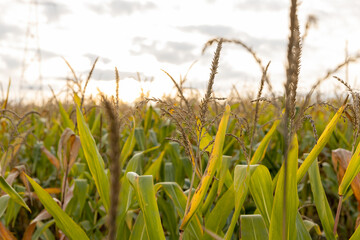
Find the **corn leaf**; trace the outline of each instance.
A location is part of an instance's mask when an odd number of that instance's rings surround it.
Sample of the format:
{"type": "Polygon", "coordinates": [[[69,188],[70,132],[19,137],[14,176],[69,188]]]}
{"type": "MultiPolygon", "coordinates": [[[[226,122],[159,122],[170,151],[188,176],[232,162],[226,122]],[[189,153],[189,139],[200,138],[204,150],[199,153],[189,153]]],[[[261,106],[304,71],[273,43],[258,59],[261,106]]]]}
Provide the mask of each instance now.
{"type": "Polygon", "coordinates": [[[264,157],[268,146],[272,137],[276,131],[277,128],[280,123],[280,120],[276,120],[273,124],[271,128],[264,137],[260,143],[260,144],[256,150],[250,162],[251,165],[256,164],[260,162],[264,157]]]}
{"type": "Polygon", "coordinates": [[[226,129],[230,114],[230,107],[231,106],[227,105],[223,116],[219,125],[219,128],[215,140],[213,150],[210,156],[207,166],[199,184],[195,192],[187,209],[181,225],[180,230],[184,229],[201,204],[205,197],[205,195],[214,176],[219,167],[219,162],[221,158],[222,154],[223,147],[225,139],[226,129]]]}
{"type": "Polygon", "coordinates": [[[74,92],[74,96],[72,97],[74,97],[74,101],[76,104],[76,106],[80,108],[81,104],[81,98],[77,95],[78,94],[74,92]]]}
{"type": "Polygon", "coordinates": [[[161,165],[162,164],[165,153],[165,149],[164,151],[162,151],[160,155],[151,165],[145,172],[144,175],[151,175],[156,179],[160,178],[159,177],[159,173],[161,165]]]}
{"type": "MultiPolygon", "coordinates": [[[[206,219],[205,225],[206,229],[207,229],[219,235],[222,235],[222,230],[226,222],[234,207],[234,195],[235,197],[234,188],[232,187],[225,192],[217,202],[215,206],[212,210],[209,215],[206,219]]],[[[203,239],[212,239],[211,236],[205,233],[203,239]]]]}
{"type": "Polygon", "coordinates": [[[109,181],[108,177],[105,172],[103,160],[98,150],[94,139],[90,132],[89,128],[86,123],[82,113],[77,106],[77,120],[79,131],[80,139],[81,143],[87,163],[99,194],[102,200],[106,213],[109,209],[110,200],[109,195],[110,190],[109,189],[109,181]]]}
{"type": "Polygon", "coordinates": [[[20,148],[25,140],[27,135],[28,135],[29,131],[21,133],[17,136],[16,136],[15,140],[13,140],[11,144],[13,147],[7,149],[7,151],[2,154],[0,162],[0,175],[4,175],[7,167],[9,163],[18,153],[20,149],[20,148]]]}
{"type": "Polygon", "coordinates": [[[238,165],[235,167],[234,176],[234,185],[233,185],[235,193],[235,210],[229,227],[226,233],[225,238],[226,240],[230,240],[232,237],[232,235],[239,217],[242,206],[248,193],[248,191],[250,183],[250,178],[252,174],[256,169],[259,165],[238,165]]]}
{"type": "Polygon", "coordinates": [[[30,177],[27,174],[26,176],[28,180],[34,189],[39,199],[47,211],[52,215],[55,220],[57,227],[62,230],[65,235],[71,239],[85,239],[83,240],[89,239],[81,227],[74,222],[60,207],[46,191],[30,177]]]}
{"type": "Polygon", "coordinates": [[[197,122],[196,133],[199,140],[200,138],[200,146],[199,144],[200,150],[207,151],[209,151],[210,152],[213,146],[213,142],[212,144],[210,144],[213,139],[207,131],[203,128],[200,135],[200,133],[199,130],[201,126],[201,122],[199,118],[197,118],[197,122]]]}
{"type": "Polygon", "coordinates": [[[231,160],[231,156],[227,156],[226,155],[222,156],[222,162],[218,176],[219,181],[217,193],[217,196],[219,196],[222,190],[222,188],[226,180],[227,174],[230,166],[231,160]]]}
{"type": "Polygon", "coordinates": [[[347,167],[338,190],[338,194],[341,196],[345,194],[350,185],[360,170],[360,143],[359,143],[354,154],[352,156],[348,166],[347,167]]]}
{"type": "Polygon", "coordinates": [[[356,240],[360,239],[360,224],[356,229],[355,231],[349,240],[356,240]]]}
{"type": "Polygon", "coordinates": [[[251,240],[259,240],[257,239],[266,240],[268,239],[268,232],[262,217],[261,215],[242,215],[241,218],[241,235],[242,239],[251,240]]]}
{"type": "Polygon", "coordinates": [[[335,128],[337,123],[345,108],[347,98],[344,103],[337,112],[328,124],[314,147],[301,165],[297,172],[297,183],[299,183],[302,179],[308,170],[312,163],[317,157],[330,139],[331,135],[335,128]]]}
{"type": "Polygon", "coordinates": [[[36,239],[35,240],[39,239],[42,234],[43,239],[50,240],[55,240],[55,238],[49,230],[48,228],[52,226],[55,222],[55,220],[53,219],[45,223],[40,223],[42,222],[37,223],[38,226],[36,231],[35,232],[32,237],[32,239],[36,239]]]}
{"type": "Polygon", "coordinates": [[[144,121],[144,128],[145,134],[147,134],[150,128],[152,122],[152,118],[153,108],[151,105],[146,112],[146,115],[144,121]]]}
{"type": "Polygon", "coordinates": [[[208,194],[204,202],[201,207],[201,211],[203,215],[207,215],[206,214],[212,205],[217,195],[218,186],[220,181],[214,180],[209,191],[208,190],[208,194]]]}
{"type": "Polygon", "coordinates": [[[260,164],[254,172],[251,178],[250,183],[250,192],[254,200],[256,205],[260,212],[267,228],[269,228],[270,224],[272,210],[273,202],[272,179],[269,170],[264,166],[260,164]]]}
{"type": "Polygon", "coordinates": [[[320,173],[317,158],[312,164],[309,169],[309,174],[310,182],[316,208],[322,225],[324,229],[325,233],[327,239],[336,239],[333,233],[334,224],[334,220],[332,212],[327,199],[326,196],[325,192],[322,185],[320,173]]]}
{"type": "MultiPolygon", "coordinates": [[[[339,183],[341,183],[344,175],[351,159],[352,155],[351,151],[349,151],[345,149],[339,148],[340,149],[332,150],[332,161],[338,180],[339,183]]],[[[354,194],[359,206],[360,202],[360,174],[357,174],[351,183],[351,189],[349,189],[346,193],[343,198],[343,202],[344,201],[353,194],[354,194]]]]}
{"type": "Polygon", "coordinates": [[[129,240],[145,240],[149,239],[146,232],[146,228],[145,225],[143,212],[141,211],[137,217],[135,223],[131,232],[131,234],[129,240]]]}
{"type": "Polygon", "coordinates": [[[135,139],[134,133],[135,131],[135,119],[133,122],[133,128],[130,133],[121,151],[120,157],[120,161],[123,165],[128,157],[129,157],[133,150],[136,142],[135,139]]]}
{"type": "MultiPolygon", "coordinates": [[[[157,183],[155,186],[155,191],[158,192],[161,188],[173,202],[175,206],[177,212],[181,219],[184,216],[187,198],[187,197],[177,183],[169,182],[160,182],[162,183],[157,183]]],[[[188,228],[186,228],[184,236],[188,232],[190,236],[191,235],[193,239],[201,239],[202,237],[202,229],[200,221],[197,215],[195,215],[190,222],[188,228]]]]}
{"type": "Polygon", "coordinates": [[[21,197],[15,190],[15,189],[10,186],[2,176],[0,176],[0,188],[9,195],[11,199],[17,203],[22,206],[30,212],[32,211],[30,209],[25,202],[21,197]]]}
{"type": "Polygon", "coordinates": [[[161,223],[159,212],[155,196],[153,181],[153,177],[144,175],[145,176],[140,176],[133,172],[127,173],[127,177],[131,184],[135,190],[138,202],[143,213],[146,228],[149,239],[157,239],[161,240],[161,239],[165,240],[165,238],[161,223]]]}
{"type": "Polygon", "coordinates": [[[167,155],[172,163],[174,164],[172,165],[177,167],[175,168],[174,169],[174,181],[178,183],[181,187],[182,185],[183,187],[185,176],[186,173],[191,179],[192,171],[192,166],[190,161],[186,158],[184,162],[181,158],[180,149],[179,143],[171,142],[166,147],[167,151],[167,155]],[[185,172],[187,171],[188,173],[185,172]]]}
{"type": "Polygon", "coordinates": [[[141,151],[144,151],[146,148],[146,140],[145,133],[143,128],[135,128],[134,136],[135,136],[136,141],[137,145],[141,151]]]}
{"type": "Polygon", "coordinates": [[[68,114],[61,103],[60,101],[59,104],[59,110],[64,127],[64,129],[68,128],[72,130],[73,132],[75,128],[75,126],[73,122],[70,118],[68,114]]]}
{"type": "Polygon", "coordinates": [[[269,232],[269,240],[277,240],[282,239],[284,240],[293,239],[291,236],[296,232],[296,218],[298,201],[297,190],[296,178],[296,174],[298,159],[298,144],[296,134],[292,140],[289,153],[288,155],[287,164],[286,185],[284,190],[285,173],[284,162],[281,168],[279,178],[277,184],[272,210],[269,232]],[[285,231],[285,239],[283,237],[283,231],[285,231]],[[282,218],[285,210],[285,219],[282,218]],[[283,198],[285,193],[285,199],[283,198]]]}
{"type": "Polygon", "coordinates": [[[307,220],[303,220],[303,222],[308,232],[312,229],[314,229],[317,234],[317,235],[322,236],[323,236],[323,234],[318,224],[314,223],[313,221],[307,220]]]}
{"type": "Polygon", "coordinates": [[[297,212],[296,218],[296,222],[297,236],[296,240],[310,240],[312,239],[309,233],[303,220],[302,219],[300,214],[298,213],[297,212]]]}
{"type": "Polygon", "coordinates": [[[131,202],[133,195],[133,189],[130,185],[130,183],[126,178],[126,174],[129,172],[135,172],[140,173],[141,163],[144,152],[140,152],[136,154],[129,160],[129,161],[126,167],[125,174],[121,179],[121,186],[119,198],[119,204],[117,221],[118,223],[118,239],[122,239],[122,237],[126,234],[122,231],[124,230],[125,218],[126,214],[130,208],[131,202]]]}
{"type": "Polygon", "coordinates": [[[5,211],[8,205],[8,204],[10,197],[9,195],[4,195],[0,197],[0,218],[1,218],[5,211]]]}
{"type": "MultiPolygon", "coordinates": [[[[169,239],[174,240],[175,240],[179,239],[178,224],[178,219],[179,219],[176,213],[175,207],[171,199],[161,197],[157,197],[157,202],[160,212],[162,219],[163,228],[167,230],[164,230],[170,233],[169,239]]],[[[160,196],[164,196],[166,194],[164,194],[160,196]]]]}

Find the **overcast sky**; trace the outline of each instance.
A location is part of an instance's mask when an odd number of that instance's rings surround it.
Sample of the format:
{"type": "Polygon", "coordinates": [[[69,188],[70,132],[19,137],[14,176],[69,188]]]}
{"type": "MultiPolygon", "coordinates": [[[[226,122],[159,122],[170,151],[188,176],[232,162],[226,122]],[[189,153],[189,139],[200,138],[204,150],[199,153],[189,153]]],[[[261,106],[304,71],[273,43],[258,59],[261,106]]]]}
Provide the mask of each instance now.
{"type": "MultiPolygon", "coordinates": [[[[34,5],[30,5],[28,0],[0,0],[0,83],[5,89],[10,76],[13,82],[12,97],[19,96],[18,83],[22,83],[22,95],[32,99],[39,95],[35,89],[39,88],[38,75],[41,71],[43,88],[47,95],[49,83],[57,93],[65,88],[67,77],[71,77],[71,72],[64,62],[63,57],[71,64],[77,74],[85,78],[95,58],[100,57],[89,86],[89,93],[97,93],[97,88],[109,94],[114,93],[114,67],[119,69],[121,78],[120,95],[126,101],[130,101],[137,97],[141,88],[150,92],[151,96],[159,97],[164,93],[172,91],[172,83],[160,69],[166,70],[177,80],[186,73],[190,65],[197,60],[188,75],[186,86],[203,90],[207,83],[212,56],[216,46],[209,48],[203,56],[201,50],[206,41],[215,37],[221,37],[241,40],[253,48],[264,63],[271,61],[269,73],[276,90],[281,91],[284,82],[289,18],[288,9],[290,1],[284,0],[232,0],[228,1],[212,0],[193,0],[171,1],[167,0],[149,1],[120,1],[110,0],[98,1],[80,0],[74,1],[38,0],[37,15],[34,5]],[[36,55],[37,43],[41,50],[41,69],[37,64],[36,55]],[[154,78],[152,82],[147,81],[139,82],[135,80],[138,71],[143,80],[154,78]],[[38,35],[36,31],[36,15],[38,20],[38,35]],[[30,34],[26,34],[30,22],[30,34]],[[27,45],[28,52],[23,51],[27,45]],[[22,72],[25,80],[21,80],[22,72]]],[[[317,26],[311,29],[303,47],[300,91],[305,92],[316,79],[324,75],[326,71],[345,59],[345,42],[348,41],[349,55],[356,54],[360,48],[360,1],[324,0],[303,0],[299,7],[299,17],[302,33],[308,15],[312,14],[318,19],[317,26]]],[[[240,93],[246,95],[246,91],[253,91],[258,88],[261,74],[257,65],[250,55],[238,46],[224,44],[214,88],[220,94],[226,95],[234,84],[240,93]]],[[[350,65],[350,84],[355,85],[360,72],[359,64],[350,65]]],[[[333,85],[341,86],[330,78],[327,84],[322,85],[322,91],[333,85]]],[[[344,78],[344,73],[340,72],[337,76],[344,78]]]]}

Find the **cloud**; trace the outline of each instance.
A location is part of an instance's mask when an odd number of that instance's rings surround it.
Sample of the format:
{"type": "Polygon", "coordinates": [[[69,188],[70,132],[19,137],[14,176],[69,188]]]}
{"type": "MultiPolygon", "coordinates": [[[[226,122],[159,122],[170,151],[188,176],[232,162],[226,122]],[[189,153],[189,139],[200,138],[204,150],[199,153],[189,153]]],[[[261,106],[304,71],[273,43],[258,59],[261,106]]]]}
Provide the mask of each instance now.
{"type": "Polygon", "coordinates": [[[288,9],[289,5],[289,3],[285,1],[279,0],[242,0],[234,6],[239,9],[242,10],[261,11],[277,11],[281,10],[288,9]]]}
{"type": "MultiPolygon", "coordinates": [[[[276,38],[272,39],[268,38],[261,38],[250,35],[244,32],[239,32],[236,37],[232,38],[227,38],[229,39],[238,40],[245,44],[249,47],[261,58],[271,58],[268,60],[273,60],[272,58],[275,56],[279,56],[278,52],[282,53],[286,53],[287,42],[285,38],[276,38]]],[[[223,51],[247,51],[243,47],[237,44],[233,43],[223,43],[223,51]]],[[[212,58],[213,53],[209,48],[205,51],[204,56],[208,58],[212,58]]],[[[215,49],[215,44],[213,44],[212,48],[215,49]]],[[[267,59],[263,59],[264,61],[267,59]]],[[[280,56],[283,57],[283,55],[280,56]]]]}
{"type": "Polygon", "coordinates": [[[232,28],[227,26],[221,25],[199,25],[195,26],[191,26],[179,27],[179,29],[188,32],[197,32],[208,35],[213,36],[226,36],[233,35],[237,32],[232,28]]]}
{"type": "Polygon", "coordinates": [[[152,9],[156,8],[156,6],[155,4],[151,2],[147,2],[143,3],[132,1],[121,1],[113,0],[110,5],[111,13],[114,15],[120,14],[121,15],[129,15],[137,11],[151,10],[152,9]]]}
{"type": "Polygon", "coordinates": [[[47,18],[47,22],[50,23],[58,22],[64,14],[65,15],[71,13],[71,11],[66,5],[58,3],[50,2],[45,2],[45,3],[40,5],[42,10],[42,14],[47,18]]]}
{"type": "MultiPolygon", "coordinates": [[[[60,55],[54,52],[42,49],[41,50],[41,56],[42,60],[47,60],[53,58],[59,57],[60,55]]],[[[36,51],[34,48],[33,51],[36,51]]]]}
{"type": "Polygon", "coordinates": [[[244,71],[237,70],[226,64],[225,66],[225,64],[220,66],[219,67],[218,73],[215,80],[215,82],[221,83],[220,82],[235,80],[242,81],[246,81],[253,80],[253,76],[244,71]]]}
{"type": "Polygon", "coordinates": [[[108,4],[106,5],[103,3],[97,5],[93,4],[89,5],[89,8],[99,14],[109,13],[110,14],[114,16],[123,15],[130,15],[136,12],[151,10],[156,8],[156,5],[152,2],[146,1],[148,2],[130,1],[125,1],[113,0],[108,4]]]}
{"type": "MultiPolygon", "coordinates": [[[[92,78],[96,80],[115,80],[115,70],[113,69],[103,69],[95,68],[93,73],[92,78]]],[[[126,78],[136,78],[137,74],[136,72],[127,72],[119,71],[120,80],[126,78]]],[[[87,76],[88,72],[84,72],[83,75],[86,76],[87,76]]]]}
{"type": "Polygon", "coordinates": [[[99,61],[105,63],[103,64],[107,64],[111,62],[111,59],[104,57],[102,57],[98,55],[92,53],[89,53],[82,55],[90,60],[89,61],[93,63],[97,57],[99,57],[99,61]]]}
{"type": "Polygon", "coordinates": [[[18,36],[23,33],[22,29],[14,25],[7,24],[3,22],[0,22],[0,40],[7,39],[5,38],[11,37],[18,36]]]}
{"type": "Polygon", "coordinates": [[[181,64],[190,61],[195,60],[196,56],[193,54],[193,50],[197,47],[194,45],[189,43],[181,42],[175,42],[171,41],[162,43],[155,41],[149,41],[143,38],[136,37],[133,41],[136,50],[129,51],[134,55],[149,54],[153,56],[160,62],[166,62],[174,64],[181,64]]]}
{"type": "Polygon", "coordinates": [[[19,59],[12,57],[14,56],[2,54],[0,56],[0,61],[1,61],[5,63],[5,69],[8,70],[14,70],[20,67],[21,65],[21,61],[19,59]]]}

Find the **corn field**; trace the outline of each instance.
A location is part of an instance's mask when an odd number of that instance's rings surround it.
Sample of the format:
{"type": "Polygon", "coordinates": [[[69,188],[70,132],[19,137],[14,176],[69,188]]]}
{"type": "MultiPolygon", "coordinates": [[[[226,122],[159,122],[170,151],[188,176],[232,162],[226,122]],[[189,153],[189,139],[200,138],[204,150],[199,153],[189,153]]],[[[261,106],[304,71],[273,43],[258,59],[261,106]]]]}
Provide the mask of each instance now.
{"type": "MultiPolygon", "coordinates": [[[[271,239],[360,239],[360,233],[358,212],[360,199],[360,146],[358,137],[360,126],[359,96],[345,80],[335,77],[347,90],[326,101],[314,100],[312,94],[320,83],[359,57],[355,56],[341,63],[318,80],[306,96],[296,96],[301,62],[301,44],[296,1],[292,1],[290,12],[290,28],[287,59],[286,79],[284,95],[279,97],[272,93],[266,98],[262,93],[265,85],[272,86],[267,71],[271,64],[264,65],[253,49],[239,40],[216,38],[206,43],[204,51],[213,44],[217,45],[214,55],[207,89],[202,99],[186,95],[182,78],[179,83],[168,73],[164,71],[177,90],[178,96],[161,99],[142,97],[133,107],[122,103],[118,95],[109,97],[100,92],[100,102],[85,98],[85,91],[96,61],[85,82],[81,81],[67,62],[74,74],[71,103],[66,103],[53,98],[52,102],[41,107],[19,106],[8,101],[10,85],[0,111],[0,239],[170,239],[271,239]],[[215,97],[212,89],[220,60],[221,50],[227,44],[236,44],[246,49],[260,66],[261,77],[257,96],[251,99],[244,97],[238,91],[224,100],[215,97]]],[[[114,76],[119,81],[116,68],[114,76]]]]}

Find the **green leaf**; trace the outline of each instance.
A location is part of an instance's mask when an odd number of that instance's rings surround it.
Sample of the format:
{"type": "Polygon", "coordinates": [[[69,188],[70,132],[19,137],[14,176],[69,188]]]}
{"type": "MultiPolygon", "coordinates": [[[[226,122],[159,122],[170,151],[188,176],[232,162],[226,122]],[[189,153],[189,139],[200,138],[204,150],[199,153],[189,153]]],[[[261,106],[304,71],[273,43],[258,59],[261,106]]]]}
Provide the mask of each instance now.
{"type": "Polygon", "coordinates": [[[146,142],[145,133],[143,128],[135,128],[134,137],[135,135],[136,142],[139,148],[139,150],[144,151],[146,148],[146,142]]]}
{"type": "Polygon", "coordinates": [[[121,186],[119,198],[118,220],[117,220],[119,225],[118,230],[118,237],[122,236],[122,231],[126,214],[130,207],[132,198],[133,196],[133,190],[130,185],[129,181],[126,178],[126,174],[129,172],[133,172],[140,173],[142,159],[145,153],[151,152],[152,151],[158,149],[158,147],[155,147],[148,149],[145,151],[136,153],[129,161],[126,167],[125,174],[121,179],[121,186]]]}
{"type": "MultiPolygon", "coordinates": [[[[206,229],[207,229],[219,235],[222,235],[222,229],[223,229],[226,222],[234,207],[235,202],[234,201],[235,194],[233,186],[225,192],[217,202],[215,206],[212,210],[209,215],[206,219],[205,225],[206,229]]],[[[203,239],[212,239],[211,236],[205,233],[203,239]]]]}
{"type": "Polygon", "coordinates": [[[248,193],[249,186],[250,184],[250,180],[251,176],[256,169],[259,165],[238,165],[235,167],[234,176],[234,185],[233,185],[235,193],[235,210],[229,227],[226,233],[225,238],[226,240],[230,240],[234,231],[235,227],[236,224],[240,215],[240,212],[243,204],[248,193]]]}
{"type": "Polygon", "coordinates": [[[69,128],[73,131],[74,131],[75,127],[75,126],[72,120],[70,119],[68,114],[61,103],[60,101],[59,103],[59,110],[64,127],[64,129],[69,128]]]}
{"type": "Polygon", "coordinates": [[[312,239],[309,233],[303,220],[302,219],[300,214],[298,213],[297,212],[296,221],[297,236],[296,240],[310,240],[312,239]]]}
{"type": "Polygon", "coordinates": [[[161,165],[162,162],[165,154],[165,150],[163,151],[162,151],[160,155],[151,165],[145,172],[144,175],[151,175],[156,179],[160,178],[158,177],[161,165]]]}
{"type": "Polygon", "coordinates": [[[99,194],[102,200],[106,213],[109,209],[110,199],[109,195],[110,191],[109,188],[110,186],[108,177],[105,172],[103,160],[98,150],[94,139],[91,133],[78,106],[76,109],[77,113],[77,120],[79,131],[80,139],[81,143],[87,163],[99,194]]]}
{"type": "Polygon", "coordinates": [[[352,182],[360,170],[360,142],[357,146],[355,153],[353,154],[347,167],[338,190],[338,194],[341,196],[343,196],[347,191],[352,182]]]}
{"type": "Polygon", "coordinates": [[[140,152],[136,154],[129,160],[129,161],[126,167],[125,174],[121,179],[121,186],[119,198],[119,205],[117,221],[118,223],[118,239],[121,239],[124,235],[125,233],[123,232],[125,223],[125,217],[130,207],[132,198],[133,196],[133,189],[130,185],[130,182],[127,180],[126,175],[129,172],[135,172],[140,173],[140,170],[142,158],[144,154],[144,152],[140,152]]]}
{"type": "Polygon", "coordinates": [[[280,120],[276,120],[273,124],[271,128],[264,137],[260,143],[260,144],[256,150],[251,160],[250,164],[256,164],[260,162],[264,157],[268,146],[272,137],[276,131],[277,128],[280,123],[280,120]]]}
{"type": "Polygon", "coordinates": [[[267,228],[269,228],[270,224],[272,210],[273,202],[272,179],[269,170],[264,166],[260,164],[254,172],[251,178],[250,183],[250,192],[254,200],[256,205],[260,212],[267,228]]]}
{"type": "Polygon", "coordinates": [[[148,133],[149,128],[150,130],[152,119],[153,107],[151,106],[147,109],[146,114],[144,121],[144,129],[145,133],[148,133]]]}
{"type": "Polygon", "coordinates": [[[162,197],[166,195],[162,193],[161,197],[157,197],[157,201],[160,212],[160,213],[162,220],[163,227],[166,231],[170,233],[169,239],[172,240],[178,240],[179,238],[178,225],[178,217],[176,213],[175,207],[171,199],[170,199],[166,197],[162,197]]]}
{"type": "Polygon", "coordinates": [[[164,181],[167,182],[175,182],[175,171],[174,166],[172,162],[165,162],[164,169],[164,181]]]}
{"type": "Polygon", "coordinates": [[[36,224],[39,225],[34,233],[32,237],[32,240],[36,240],[40,238],[41,235],[43,235],[43,239],[49,240],[51,239],[55,239],[51,232],[49,231],[49,227],[51,227],[55,222],[55,220],[53,219],[45,223],[39,222],[36,224]],[[48,232],[49,234],[49,236],[45,236],[47,235],[48,232]]]}
{"type": "Polygon", "coordinates": [[[76,222],[80,217],[84,207],[87,197],[88,187],[88,183],[86,179],[75,179],[74,181],[75,187],[73,192],[73,196],[67,206],[65,210],[66,213],[73,217],[73,218],[76,222]]]}
{"type": "Polygon", "coordinates": [[[360,224],[356,229],[355,231],[349,240],[356,240],[360,239],[360,224]]]}
{"type": "Polygon", "coordinates": [[[298,201],[297,190],[296,175],[298,160],[298,144],[296,134],[292,140],[289,153],[288,155],[287,164],[286,185],[284,190],[285,174],[285,164],[284,162],[280,170],[280,173],[276,188],[271,217],[269,232],[269,240],[277,240],[281,239],[285,240],[292,239],[293,234],[296,232],[296,218],[298,201]],[[285,239],[283,239],[283,231],[285,231],[285,239]],[[284,213],[285,215],[285,219],[283,219],[284,213]]]}
{"type": "Polygon", "coordinates": [[[135,223],[131,232],[131,234],[129,240],[145,240],[149,239],[147,235],[144,219],[144,216],[142,211],[140,211],[140,212],[136,219],[135,223]]]}
{"type": "Polygon", "coordinates": [[[176,182],[181,186],[183,186],[185,177],[185,172],[187,169],[189,175],[188,175],[190,180],[192,173],[192,167],[191,162],[186,158],[184,162],[181,158],[180,152],[180,148],[179,144],[174,142],[170,142],[166,147],[167,153],[167,155],[170,160],[176,168],[174,168],[174,176],[175,182],[176,182]]]}
{"type": "Polygon", "coordinates": [[[161,223],[159,212],[155,196],[153,181],[153,177],[144,175],[145,176],[140,176],[133,172],[127,173],[127,177],[131,184],[135,190],[138,202],[142,211],[144,215],[145,224],[147,232],[149,239],[154,239],[165,240],[165,238],[161,223]]]}
{"type": "Polygon", "coordinates": [[[322,185],[320,173],[317,158],[312,164],[309,169],[308,173],[309,173],[310,182],[315,204],[320,220],[325,232],[327,240],[328,239],[336,239],[336,238],[333,233],[334,224],[334,220],[332,212],[327,199],[326,196],[325,192],[322,185]]]}
{"type": "Polygon", "coordinates": [[[307,220],[303,220],[303,222],[308,232],[310,232],[311,229],[314,229],[317,234],[317,235],[322,236],[323,236],[323,234],[318,224],[314,223],[313,221],[307,220]]]}
{"type": "Polygon", "coordinates": [[[57,227],[62,230],[65,235],[71,239],[85,239],[83,240],[89,239],[81,227],[74,222],[60,207],[46,191],[30,177],[25,174],[28,180],[34,189],[40,201],[48,212],[52,215],[55,220],[57,227]]]}
{"type": "MultiPolygon", "coordinates": [[[[166,193],[168,197],[172,200],[177,212],[181,219],[182,218],[183,218],[185,211],[187,197],[182,190],[178,184],[173,182],[160,182],[155,185],[155,191],[157,192],[161,189],[166,193]]],[[[202,237],[202,229],[200,221],[198,215],[195,214],[194,218],[190,221],[189,225],[185,230],[185,234],[188,233],[191,235],[193,239],[201,239],[202,237]]]]}
{"type": "Polygon", "coordinates": [[[261,215],[242,215],[241,218],[241,235],[242,239],[251,240],[267,240],[268,238],[268,233],[265,224],[261,215]]]}
{"type": "Polygon", "coordinates": [[[8,204],[7,210],[5,216],[4,215],[5,221],[5,225],[9,225],[12,224],[12,226],[15,226],[15,220],[16,220],[20,210],[21,206],[22,205],[17,204],[14,200],[10,198],[8,204]]]}
{"type": "MultiPolygon", "coordinates": [[[[102,130],[100,130],[100,125],[102,114],[97,114],[95,117],[95,119],[92,124],[91,127],[91,132],[93,135],[97,133],[100,133],[98,132],[102,130]]],[[[96,112],[94,108],[93,111],[94,109],[94,114],[96,114],[96,112]]]]}
{"type": "Polygon", "coordinates": [[[123,165],[124,164],[126,160],[130,155],[133,151],[135,144],[136,143],[134,134],[135,130],[135,119],[133,122],[133,128],[128,137],[121,151],[120,157],[120,161],[123,165]]]}
{"type": "Polygon", "coordinates": [[[6,209],[7,208],[10,197],[9,195],[4,195],[0,197],[0,218],[1,218],[6,209]]]}
{"type": "Polygon", "coordinates": [[[201,211],[203,215],[206,215],[208,211],[212,205],[217,195],[217,193],[219,181],[215,180],[214,180],[205,200],[201,207],[201,211]]]}
{"type": "Polygon", "coordinates": [[[6,181],[1,175],[0,177],[0,188],[9,195],[11,199],[17,203],[22,206],[30,212],[32,211],[30,209],[25,202],[20,196],[6,181]]]}
{"type": "Polygon", "coordinates": [[[3,152],[0,161],[0,175],[4,175],[7,168],[10,162],[18,153],[20,149],[20,148],[26,139],[27,136],[31,130],[29,130],[27,131],[22,133],[16,136],[14,140],[11,142],[11,146],[13,147],[8,148],[7,151],[3,152]]]}
{"type": "Polygon", "coordinates": [[[218,188],[217,193],[218,197],[220,195],[222,188],[226,180],[227,174],[230,166],[231,160],[231,156],[227,156],[226,155],[222,156],[222,162],[218,176],[219,180],[218,188]]]}

